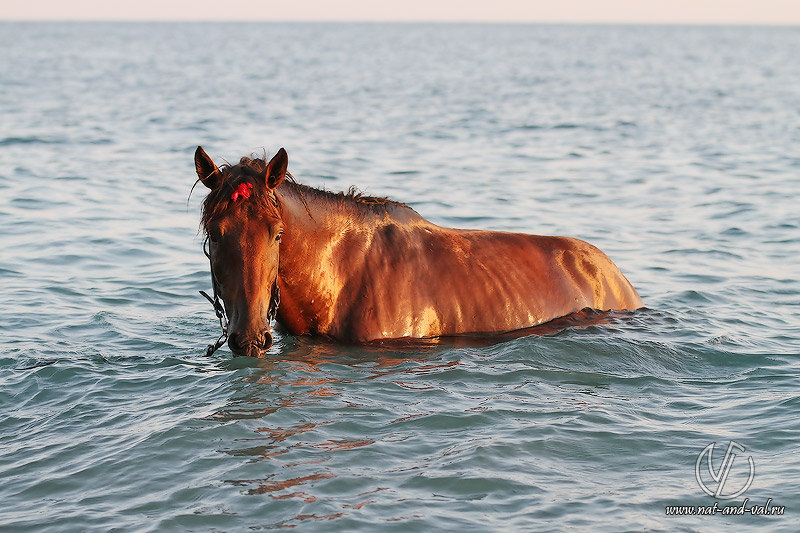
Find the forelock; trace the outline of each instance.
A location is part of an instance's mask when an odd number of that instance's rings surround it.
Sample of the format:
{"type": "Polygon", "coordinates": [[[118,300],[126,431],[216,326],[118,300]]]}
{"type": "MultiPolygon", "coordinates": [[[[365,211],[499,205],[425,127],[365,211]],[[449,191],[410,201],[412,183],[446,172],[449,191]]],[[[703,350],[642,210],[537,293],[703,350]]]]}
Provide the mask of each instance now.
{"type": "Polygon", "coordinates": [[[234,165],[227,164],[220,167],[220,178],[216,187],[210,191],[204,200],[201,223],[204,231],[208,229],[208,225],[214,220],[219,219],[237,206],[251,203],[255,205],[266,214],[278,217],[278,200],[274,192],[266,186],[265,177],[267,162],[263,159],[243,157],[238,164],[234,165]],[[242,183],[252,184],[251,194],[249,198],[240,198],[235,201],[231,197],[242,183]]]}

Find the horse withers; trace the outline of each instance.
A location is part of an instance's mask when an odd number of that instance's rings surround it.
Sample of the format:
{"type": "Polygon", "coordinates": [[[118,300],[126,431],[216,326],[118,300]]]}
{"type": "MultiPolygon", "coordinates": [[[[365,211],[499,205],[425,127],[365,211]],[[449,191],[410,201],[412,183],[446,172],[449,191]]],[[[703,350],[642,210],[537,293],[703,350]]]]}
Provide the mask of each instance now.
{"type": "Polygon", "coordinates": [[[596,247],[575,238],[444,228],[431,223],[403,203],[354,193],[333,193],[298,184],[287,171],[288,155],[282,147],[271,160],[243,158],[236,164],[218,167],[200,146],[195,153],[197,176],[210,191],[203,202],[202,227],[207,237],[215,295],[222,299],[229,322],[227,326],[228,344],[234,355],[262,356],[272,345],[271,320],[274,316],[293,335],[323,335],[337,341],[359,343],[384,339],[429,338],[476,333],[498,334],[536,326],[587,308],[598,310],[635,310],[643,305],[639,295],[613,262],[596,247]]]}

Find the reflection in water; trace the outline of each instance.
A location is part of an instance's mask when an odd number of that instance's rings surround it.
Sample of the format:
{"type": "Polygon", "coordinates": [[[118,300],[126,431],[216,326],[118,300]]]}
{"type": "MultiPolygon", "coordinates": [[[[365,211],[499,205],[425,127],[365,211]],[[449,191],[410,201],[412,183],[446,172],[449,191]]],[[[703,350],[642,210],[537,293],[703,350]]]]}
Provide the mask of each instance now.
{"type": "MultiPolygon", "coordinates": [[[[247,458],[247,473],[258,471],[264,474],[229,480],[225,483],[243,488],[242,494],[252,496],[268,495],[275,501],[304,505],[316,502],[334,504],[331,494],[340,493],[328,485],[349,472],[363,471],[363,465],[348,468],[348,453],[355,449],[367,449],[376,443],[375,439],[363,437],[363,428],[353,425],[352,409],[367,410],[371,407],[368,399],[351,396],[349,384],[377,380],[376,386],[385,385],[428,389],[430,385],[410,383],[414,378],[457,367],[458,361],[429,361],[443,349],[430,344],[400,353],[382,346],[344,347],[313,339],[284,336],[278,341],[283,343],[280,359],[250,360],[252,371],[238,384],[236,393],[229,399],[228,404],[208,418],[222,424],[232,422],[251,431],[250,435],[237,439],[243,446],[220,451],[232,457],[247,458]],[[298,419],[296,414],[300,405],[305,413],[316,411],[323,414],[324,419],[298,419]]],[[[364,486],[357,482],[357,491],[342,503],[336,503],[340,510],[327,514],[302,512],[300,507],[292,518],[274,525],[285,527],[304,520],[330,520],[355,512],[374,501],[374,495],[385,488],[364,486]]],[[[407,421],[424,414],[407,414],[407,421]]],[[[386,438],[397,438],[390,432],[386,432],[386,438]]],[[[352,486],[352,479],[341,481],[352,486]]]]}
{"type": "MultiPolygon", "coordinates": [[[[286,439],[295,435],[309,431],[320,425],[316,423],[306,423],[286,428],[280,427],[273,428],[265,427],[258,428],[256,431],[261,432],[265,432],[269,434],[269,438],[274,442],[281,442],[286,439]]],[[[323,422],[322,424],[326,424],[331,422],[323,422]]]]}
{"type": "Polygon", "coordinates": [[[345,514],[340,512],[341,513],[335,513],[327,515],[305,514],[298,515],[294,518],[297,520],[306,520],[310,519],[319,520],[329,520],[338,518],[343,516],[345,514]]]}
{"type": "Polygon", "coordinates": [[[271,495],[272,498],[278,500],[288,499],[295,498],[299,499],[307,503],[311,503],[317,501],[317,498],[301,491],[300,491],[290,493],[281,495],[271,495]]]}
{"type": "MultiPolygon", "coordinates": [[[[532,334],[554,334],[568,327],[607,323],[615,318],[606,313],[583,311],[576,316],[534,328],[492,337],[479,336],[389,343],[385,341],[364,346],[344,346],[317,339],[284,335],[278,338],[280,359],[225,361],[220,364],[253,369],[236,386],[237,391],[225,406],[209,418],[221,424],[233,422],[250,433],[235,440],[243,446],[220,451],[232,457],[247,458],[242,478],[226,480],[231,485],[243,488],[242,494],[252,496],[268,495],[276,502],[298,505],[291,518],[275,525],[287,527],[304,520],[328,520],[354,513],[374,501],[383,487],[370,487],[363,462],[365,456],[380,458],[385,443],[411,442],[427,432],[462,424],[465,420],[454,416],[444,417],[410,398],[406,403],[387,409],[386,395],[395,395],[398,389],[446,395],[446,379],[463,380],[466,372],[462,367],[475,346],[486,346],[532,334]],[[331,514],[302,512],[302,506],[314,502],[332,510],[331,514]],[[352,464],[355,449],[361,450],[358,464],[352,464]]],[[[464,409],[463,417],[486,417],[483,397],[478,404],[464,409]]],[[[480,440],[462,443],[468,448],[485,443],[480,440]]],[[[493,365],[478,361],[484,370],[492,373],[493,365]]],[[[395,471],[409,470],[408,465],[400,465],[395,471]]],[[[417,457],[413,469],[418,469],[420,461],[417,457]]],[[[430,464],[435,455],[420,464],[430,464]]],[[[510,412],[518,408],[516,404],[508,408],[510,412]]],[[[502,394],[492,400],[505,399],[502,394]]]]}
{"type": "Polygon", "coordinates": [[[358,448],[364,446],[368,446],[376,441],[368,439],[356,440],[345,440],[328,441],[322,443],[314,444],[314,447],[326,449],[332,451],[346,450],[358,448]]]}
{"type": "Polygon", "coordinates": [[[262,494],[275,492],[305,484],[309,482],[324,479],[332,478],[335,475],[325,472],[278,481],[267,482],[266,480],[252,480],[245,482],[232,482],[238,484],[259,482],[258,487],[248,490],[246,494],[262,494]]]}

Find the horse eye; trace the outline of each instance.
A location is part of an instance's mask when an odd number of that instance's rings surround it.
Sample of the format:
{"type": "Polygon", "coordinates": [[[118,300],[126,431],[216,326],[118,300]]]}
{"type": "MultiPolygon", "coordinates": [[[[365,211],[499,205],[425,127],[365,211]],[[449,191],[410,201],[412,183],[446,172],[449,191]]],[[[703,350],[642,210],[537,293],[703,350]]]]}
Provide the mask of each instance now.
{"type": "Polygon", "coordinates": [[[280,243],[282,238],[283,232],[280,232],[276,237],[276,242],[280,243]]]}
{"type": "Polygon", "coordinates": [[[221,234],[219,231],[215,230],[210,230],[208,234],[209,238],[212,242],[217,243],[221,238],[221,234]]]}

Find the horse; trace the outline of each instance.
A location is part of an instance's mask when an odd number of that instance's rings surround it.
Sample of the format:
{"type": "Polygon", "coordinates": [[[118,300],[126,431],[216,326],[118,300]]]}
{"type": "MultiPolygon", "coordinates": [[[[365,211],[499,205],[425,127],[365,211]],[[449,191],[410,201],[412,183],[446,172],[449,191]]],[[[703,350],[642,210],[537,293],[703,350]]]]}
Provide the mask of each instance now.
{"type": "Polygon", "coordinates": [[[199,145],[194,156],[198,180],[209,189],[202,206],[202,223],[211,270],[214,300],[224,330],[217,347],[226,339],[233,355],[263,356],[273,343],[272,318],[293,335],[320,335],[337,342],[358,344],[384,340],[423,339],[470,334],[498,334],[535,326],[588,309],[607,311],[635,310],[643,305],[638,293],[613,262],[595,246],[576,238],[493,231],[445,228],[429,222],[407,204],[355,192],[333,193],[297,183],[289,172],[287,151],[282,148],[270,160],[244,157],[236,164],[217,166],[199,145]]]}

